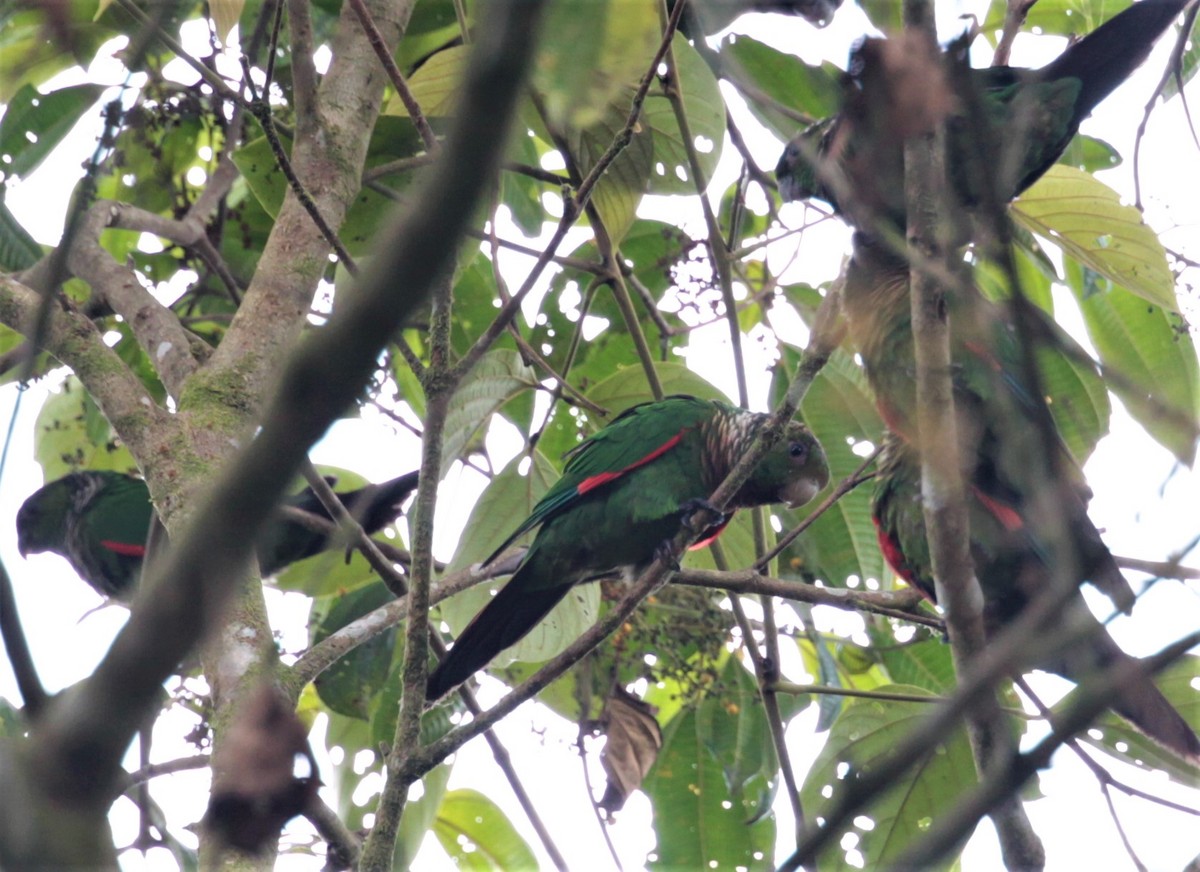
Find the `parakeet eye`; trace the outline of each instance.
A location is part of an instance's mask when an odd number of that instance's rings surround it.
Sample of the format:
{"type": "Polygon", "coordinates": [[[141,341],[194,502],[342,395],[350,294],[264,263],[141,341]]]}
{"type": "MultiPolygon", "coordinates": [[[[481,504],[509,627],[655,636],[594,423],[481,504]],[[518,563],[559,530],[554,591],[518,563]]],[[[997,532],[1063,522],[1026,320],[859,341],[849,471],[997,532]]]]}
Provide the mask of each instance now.
{"type": "Polygon", "coordinates": [[[801,460],[807,457],[808,451],[808,447],[805,443],[799,442],[790,442],[789,451],[790,456],[801,460]]]}

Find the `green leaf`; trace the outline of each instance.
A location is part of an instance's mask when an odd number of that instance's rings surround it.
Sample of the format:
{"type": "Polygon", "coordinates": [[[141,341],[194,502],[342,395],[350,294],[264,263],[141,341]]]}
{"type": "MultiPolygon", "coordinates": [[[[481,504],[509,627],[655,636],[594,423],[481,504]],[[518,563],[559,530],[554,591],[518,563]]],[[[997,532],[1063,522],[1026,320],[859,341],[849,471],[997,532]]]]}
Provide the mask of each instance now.
{"type": "Polygon", "coordinates": [[[1067,280],[1078,301],[1089,336],[1103,364],[1121,375],[1122,381],[1110,380],[1109,385],[1133,416],[1151,436],[1188,466],[1194,461],[1197,436],[1200,432],[1200,369],[1192,337],[1179,317],[1138,297],[1092,272],[1068,264],[1067,280]]]}
{"type": "MultiPolygon", "coordinates": [[[[629,142],[606,169],[593,188],[590,200],[613,243],[618,245],[631,225],[652,174],[655,148],[651,128],[640,124],[632,132],[629,142]]],[[[587,177],[624,128],[629,107],[631,93],[623,91],[605,109],[602,115],[586,128],[568,128],[564,140],[581,176],[587,177]]]]}
{"type": "Polygon", "coordinates": [[[438,810],[433,830],[442,846],[460,870],[531,870],[537,868],[537,861],[533,852],[498,806],[477,790],[461,789],[446,793],[438,810]]]}
{"type": "MultiPolygon", "coordinates": [[[[1058,430],[1075,460],[1082,465],[1087,460],[1101,438],[1108,433],[1111,408],[1108,391],[1095,367],[1084,364],[1056,347],[1041,347],[1037,349],[1037,361],[1042,386],[1049,400],[1049,408],[1058,430]]],[[[1062,339],[1081,351],[1073,340],[1064,335],[1062,339]]]]}
{"type": "MultiPolygon", "coordinates": [[[[429,118],[453,117],[463,76],[465,72],[470,49],[464,45],[452,45],[430,56],[408,80],[409,90],[420,108],[423,115],[429,118]]],[[[385,114],[408,118],[409,114],[402,100],[397,96],[392,96],[385,109],[385,114]]]]}
{"type": "Polygon", "coordinates": [[[1093,173],[1099,170],[1115,168],[1123,162],[1121,156],[1112,145],[1102,140],[1082,134],[1077,134],[1060,157],[1058,162],[1068,166],[1072,166],[1089,173],[1093,173]]]}
{"type": "Polygon", "coordinates": [[[445,423],[443,447],[442,470],[443,476],[451,465],[468,451],[472,439],[484,429],[491,415],[502,405],[523,391],[536,387],[537,382],[532,371],[526,366],[516,351],[502,349],[490,351],[481,358],[455,393],[454,400],[445,423]]]}
{"type": "MultiPolygon", "coordinates": [[[[262,136],[245,144],[234,153],[233,160],[259,203],[271,219],[277,216],[289,187],[286,178],[280,169],[266,137],[262,136]]],[[[356,196],[337,232],[340,239],[351,253],[356,255],[371,254],[370,243],[382,220],[393,211],[393,200],[369,188],[363,188],[356,196]]],[[[393,117],[380,117],[372,134],[367,163],[369,167],[390,160],[414,156],[423,148],[410,120],[393,117]]],[[[413,173],[388,176],[389,187],[400,193],[412,181],[413,173]]],[[[280,135],[282,147],[290,153],[292,145],[290,140],[280,135]]]]}
{"type": "Polygon", "coordinates": [[[886,34],[895,34],[900,32],[903,26],[901,11],[901,5],[892,0],[861,0],[860,5],[873,26],[878,30],[886,34]]]}
{"type": "Polygon", "coordinates": [[[655,766],[643,784],[643,789],[652,802],[658,844],[647,865],[652,869],[764,868],[772,865],[775,831],[774,818],[767,816],[750,825],[745,822],[751,815],[729,791],[722,766],[704,745],[697,712],[685,709],[664,727],[664,743],[655,766]]]}
{"type": "Polygon", "coordinates": [[[16,272],[29,268],[42,257],[42,248],[25,229],[4,202],[4,187],[0,184],[0,270],[8,272],[16,272]]]}
{"type": "MultiPolygon", "coordinates": [[[[736,512],[714,544],[720,548],[729,569],[741,569],[753,565],[756,555],[751,511],[736,512]]],[[[688,568],[717,569],[712,545],[687,551],[683,561],[688,568]]]]}
{"type": "Polygon", "coordinates": [[[1178,311],[1172,274],[1167,263],[1165,251],[1153,230],[1147,226],[1136,209],[1122,204],[1117,193],[1094,177],[1073,167],[1054,165],[1012,205],[1012,214],[1019,225],[1057,244],[1078,261],[1154,304],[1173,312],[1178,311]]]}
{"type": "Polygon", "coordinates": [[[423,842],[425,834],[433,828],[447,792],[447,785],[452,769],[451,764],[442,764],[426,774],[421,780],[422,791],[419,798],[406,800],[400,823],[400,829],[396,841],[392,864],[394,870],[410,869],[423,842]]]}
{"type": "MultiPolygon", "coordinates": [[[[943,744],[900,776],[857,817],[848,832],[857,839],[852,848],[862,854],[862,860],[852,863],[845,836],[824,852],[819,862],[821,870],[863,868],[890,868],[896,858],[923,836],[931,823],[952,809],[965,792],[977,783],[975,767],[965,730],[960,724],[943,744]]],[[[923,703],[856,699],[846,703],[800,792],[805,813],[820,820],[855,780],[893,755],[904,738],[931,713],[931,707],[923,703]]],[[[904,694],[927,695],[928,690],[904,685],[890,685],[880,689],[904,694]]],[[[957,858],[951,854],[933,869],[952,869],[957,858]]]]}
{"type": "Polygon", "coordinates": [[[35,425],[35,458],[42,467],[46,481],[53,481],[76,469],[114,470],[124,472],[137,472],[137,465],[129,451],[117,441],[94,401],[77,379],[71,377],[64,383],[62,390],[49,396],[38,415],[35,425]]]}
{"type": "Polygon", "coordinates": [[[79,119],[94,105],[104,91],[103,86],[86,84],[66,87],[43,95],[31,85],[25,85],[11,99],[0,122],[0,159],[5,159],[4,174],[26,177],[54,150],[79,119]]]}
{"type": "Polygon", "coordinates": [[[838,112],[841,93],[840,72],[835,65],[825,62],[818,66],[811,66],[793,55],[785,53],[747,36],[736,34],[725,37],[719,49],[724,71],[736,82],[748,84],[770,100],[765,100],[753,93],[742,92],[748,107],[756,118],[783,140],[790,140],[804,124],[778,110],[776,103],[816,120],[838,112]]]}
{"type": "MultiPolygon", "coordinates": [[[[716,77],[698,53],[681,34],[676,33],[672,44],[676,67],[675,85],[679,92],[697,160],[706,183],[711,181],[722,151],[726,129],[725,105],[716,77]]],[[[671,100],[664,95],[651,92],[645,102],[641,120],[653,131],[654,167],[648,190],[655,194],[695,194],[697,189],[688,157],[688,146],[685,142],[671,100]]]]}
{"type": "Polygon", "coordinates": [[[591,0],[585,3],[560,0],[549,5],[547,19],[543,25],[532,77],[535,89],[542,95],[549,123],[558,128],[587,128],[602,118],[624,90],[635,86],[647,72],[648,64],[661,38],[657,4],[652,0],[591,0]]]}
{"type": "MultiPolygon", "coordinates": [[[[779,777],[779,766],[770,728],[756,681],[736,657],[728,657],[717,685],[702,701],[697,712],[697,732],[702,744],[721,765],[726,788],[741,808],[747,822],[754,822],[769,813],[779,777]]],[[[798,701],[781,695],[778,702],[789,707],[789,716],[798,709],[794,702],[810,703],[810,696],[798,701]]]]}
{"type": "Polygon", "coordinates": [[[1181,87],[1192,80],[1200,66],[1200,42],[1192,39],[1181,60],[1179,77],[1172,75],[1163,90],[1162,96],[1163,100],[1168,100],[1180,93],[1181,87]]]}
{"type": "Polygon", "coordinates": [[[120,34],[106,21],[97,23],[97,0],[68,0],[54,5],[6,3],[0,10],[0,103],[8,103],[25,84],[40,85],[62,70],[72,67],[88,67],[102,45],[120,34]],[[70,46],[64,46],[56,39],[47,39],[47,32],[51,27],[70,34],[70,46]]]}
{"type": "MultiPolygon", "coordinates": [[[[361,644],[339,659],[314,680],[320,700],[331,710],[346,716],[365,720],[369,717],[371,699],[385,686],[391,668],[392,652],[396,644],[397,630],[393,628],[361,644]]],[[[316,644],[354,620],[393,600],[394,596],[382,581],[345,594],[322,599],[315,602],[310,620],[312,644],[316,644]]]]}
{"type": "MultiPolygon", "coordinates": [[[[645,371],[639,366],[631,365],[620,369],[596,385],[587,394],[589,400],[606,409],[614,416],[636,404],[654,401],[646,380],[645,371]]],[[[665,395],[688,394],[705,399],[731,401],[719,389],[682,364],[655,362],[654,367],[665,395]]],[[[599,421],[595,423],[598,430],[605,422],[599,421]]]]}
{"type": "MultiPolygon", "coordinates": [[[[1041,0],[1029,9],[1025,19],[1025,29],[1061,36],[1076,37],[1088,33],[1113,16],[1131,5],[1132,0],[1083,0],[1041,0]]],[[[997,30],[1003,25],[1006,7],[1005,0],[994,0],[986,21],[997,30]]]]}
{"type": "Polygon", "coordinates": [[[889,645],[881,649],[881,658],[893,683],[915,686],[934,694],[952,693],[957,683],[949,645],[938,638],[907,645],[889,645]]]}
{"type": "MultiPolygon", "coordinates": [[[[1147,737],[1113,712],[1108,711],[1088,730],[1080,734],[1081,740],[1144,770],[1162,770],[1173,780],[1193,788],[1200,786],[1200,767],[1188,764],[1147,737]]],[[[1200,732],[1200,689],[1195,685],[1200,672],[1200,656],[1185,655],[1157,676],[1153,681],[1172,705],[1195,731],[1200,732]]],[[[1071,694],[1054,707],[1058,711],[1070,704],[1071,694]]]]}
{"type": "MultiPolygon", "coordinates": [[[[474,3],[458,3],[454,0],[420,0],[414,7],[396,54],[396,60],[399,67],[411,75],[414,66],[430,57],[432,53],[452,42],[462,34],[455,8],[457,4],[465,8],[467,28],[473,25],[474,3]]],[[[336,10],[340,4],[330,4],[336,10]]]]}

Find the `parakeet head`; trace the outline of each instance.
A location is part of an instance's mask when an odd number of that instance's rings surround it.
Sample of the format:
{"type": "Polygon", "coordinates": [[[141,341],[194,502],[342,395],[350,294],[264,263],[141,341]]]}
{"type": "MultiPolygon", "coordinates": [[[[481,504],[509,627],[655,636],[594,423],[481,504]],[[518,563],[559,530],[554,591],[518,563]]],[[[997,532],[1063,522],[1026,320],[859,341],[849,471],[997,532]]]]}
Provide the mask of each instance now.
{"type": "Polygon", "coordinates": [[[738,494],[737,501],[749,505],[783,502],[793,508],[807,503],[828,484],[830,476],[827,458],[820,444],[803,423],[791,421],[782,439],[776,443],[756,468],[738,494]]]}
{"type": "Polygon", "coordinates": [[[55,549],[63,543],[67,514],[73,503],[73,488],[69,477],[49,483],[30,496],[19,509],[16,520],[19,553],[23,556],[55,549]]]}
{"type": "Polygon", "coordinates": [[[775,170],[780,195],[784,202],[801,201],[814,197],[826,199],[830,196],[817,176],[814,160],[827,158],[838,129],[839,116],[832,116],[814,123],[800,132],[787,144],[775,170]]]}

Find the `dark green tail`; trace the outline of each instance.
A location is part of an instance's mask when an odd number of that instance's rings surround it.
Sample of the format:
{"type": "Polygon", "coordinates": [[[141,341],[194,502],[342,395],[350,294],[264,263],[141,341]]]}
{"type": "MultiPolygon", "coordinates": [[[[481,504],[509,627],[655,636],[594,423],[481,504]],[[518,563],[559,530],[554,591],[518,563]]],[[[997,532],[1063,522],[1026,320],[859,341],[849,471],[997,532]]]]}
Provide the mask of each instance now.
{"type": "MultiPolygon", "coordinates": [[[[403,503],[416,487],[418,482],[418,473],[414,471],[383,483],[340,494],[340,498],[352,516],[356,518],[368,534],[373,534],[394,521],[401,513],[403,503]]],[[[328,537],[294,522],[286,520],[272,525],[264,534],[258,545],[258,554],[261,570],[264,576],[272,575],[288,565],[319,553],[326,548],[328,537]]],[[[306,488],[303,492],[288,500],[286,504],[326,519],[332,519],[314,492],[306,488]]]]}
{"type": "Polygon", "coordinates": [[[484,667],[498,654],[521,639],[546,616],[571,588],[570,583],[525,591],[522,576],[528,563],[517,572],[503,589],[479,612],[458,637],[446,656],[427,679],[426,700],[434,701],[484,667]]]}

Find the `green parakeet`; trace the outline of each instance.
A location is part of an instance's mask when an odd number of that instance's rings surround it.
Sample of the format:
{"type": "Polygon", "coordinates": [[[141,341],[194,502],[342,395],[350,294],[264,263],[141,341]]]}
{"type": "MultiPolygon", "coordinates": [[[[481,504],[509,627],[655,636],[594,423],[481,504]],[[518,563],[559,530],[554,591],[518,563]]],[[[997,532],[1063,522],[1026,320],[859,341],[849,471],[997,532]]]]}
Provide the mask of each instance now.
{"type": "MultiPolygon", "coordinates": [[[[129,599],[140,575],[154,509],[144,480],[113,471],[75,471],[42,487],[26,500],[17,514],[18,547],[21,555],[50,551],[65,557],[80,576],[102,596],[129,599]]],[[[325,549],[327,537],[296,522],[283,519],[269,525],[256,546],[262,574],[270,576],[287,565],[325,549]]],[[[377,531],[398,518],[403,502],[417,485],[417,473],[413,472],[390,481],[338,495],[369,534],[377,531]]],[[[328,515],[315,494],[308,489],[286,500],[286,505],[329,519],[328,515]]]]}
{"type": "MultiPolygon", "coordinates": [[[[426,698],[435,700],[482,668],[503,649],[517,642],[557,604],[572,586],[620,568],[638,569],[651,563],[661,545],[678,534],[685,517],[709,497],[753,441],[767,417],[722,403],[677,395],[630,408],[572,452],[561,477],[488,562],[524,533],[539,527],[535,539],[511,580],[466,627],[427,683],[426,698]]],[[[829,469],[823,449],[803,424],[792,421],[781,441],[776,444],[729,503],[728,510],[780,502],[794,506],[806,503],[828,483],[829,469]]]]}
{"type": "Polygon", "coordinates": [[[961,206],[971,207],[984,200],[986,184],[992,184],[998,202],[1007,202],[1032,184],[1061,156],[1084,118],[1145,60],[1154,44],[1191,0],[1140,0],[1070,46],[1055,60],[1036,71],[1002,66],[978,69],[959,68],[965,79],[956,87],[943,80],[941,67],[925,63],[901,40],[865,39],[852,56],[840,112],[805,129],[788,144],[775,170],[783,200],[823,199],[861,230],[872,232],[880,221],[903,234],[906,222],[903,146],[905,137],[942,125],[946,132],[946,181],[961,206]],[[855,202],[842,203],[815,170],[814,157],[842,173],[855,202]]]}
{"type": "MultiPolygon", "coordinates": [[[[1031,514],[1037,495],[1054,486],[1053,502],[1066,530],[1081,576],[1102,590],[1121,611],[1130,612],[1135,596],[1086,512],[1090,493],[1080,469],[1058,436],[1050,413],[1037,388],[1025,380],[1021,341],[1005,309],[971,292],[946,297],[951,333],[952,378],[962,474],[967,487],[1011,524],[1037,530],[1039,525],[1031,514]],[[1048,479],[1048,469],[1056,469],[1060,482],[1048,479]]],[[[859,351],[882,418],[894,433],[915,446],[918,441],[915,364],[908,285],[908,265],[860,235],[846,274],[843,303],[849,335],[859,351]]],[[[1043,543],[1040,547],[1043,559],[1055,549],[1043,543]]],[[[1016,539],[1015,547],[1023,547],[1024,539],[1016,539]]]]}
{"type": "MultiPolygon", "coordinates": [[[[985,600],[984,619],[988,633],[995,633],[1012,621],[1050,584],[1050,569],[1043,560],[1038,540],[1013,507],[1001,507],[975,489],[968,487],[967,500],[971,536],[970,553],[985,600]]],[[[926,538],[919,457],[912,446],[893,434],[887,434],[878,464],[873,509],[881,551],[897,573],[933,600],[936,596],[930,551],[926,538]]],[[[1125,685],[1111,703],[1114,710],[1151,738],[1191,762],[1200,763],[1200,739],[1151,681],[1142,680],[1125,685]]],[[[1080,682],[1092,674],[1130,660],[1091,613],[1078,592],[1068,602],[1059,621],[1064,628],[1090,630],[1086,640],[1071,642],[1032,665],[1080,682]]]]}

